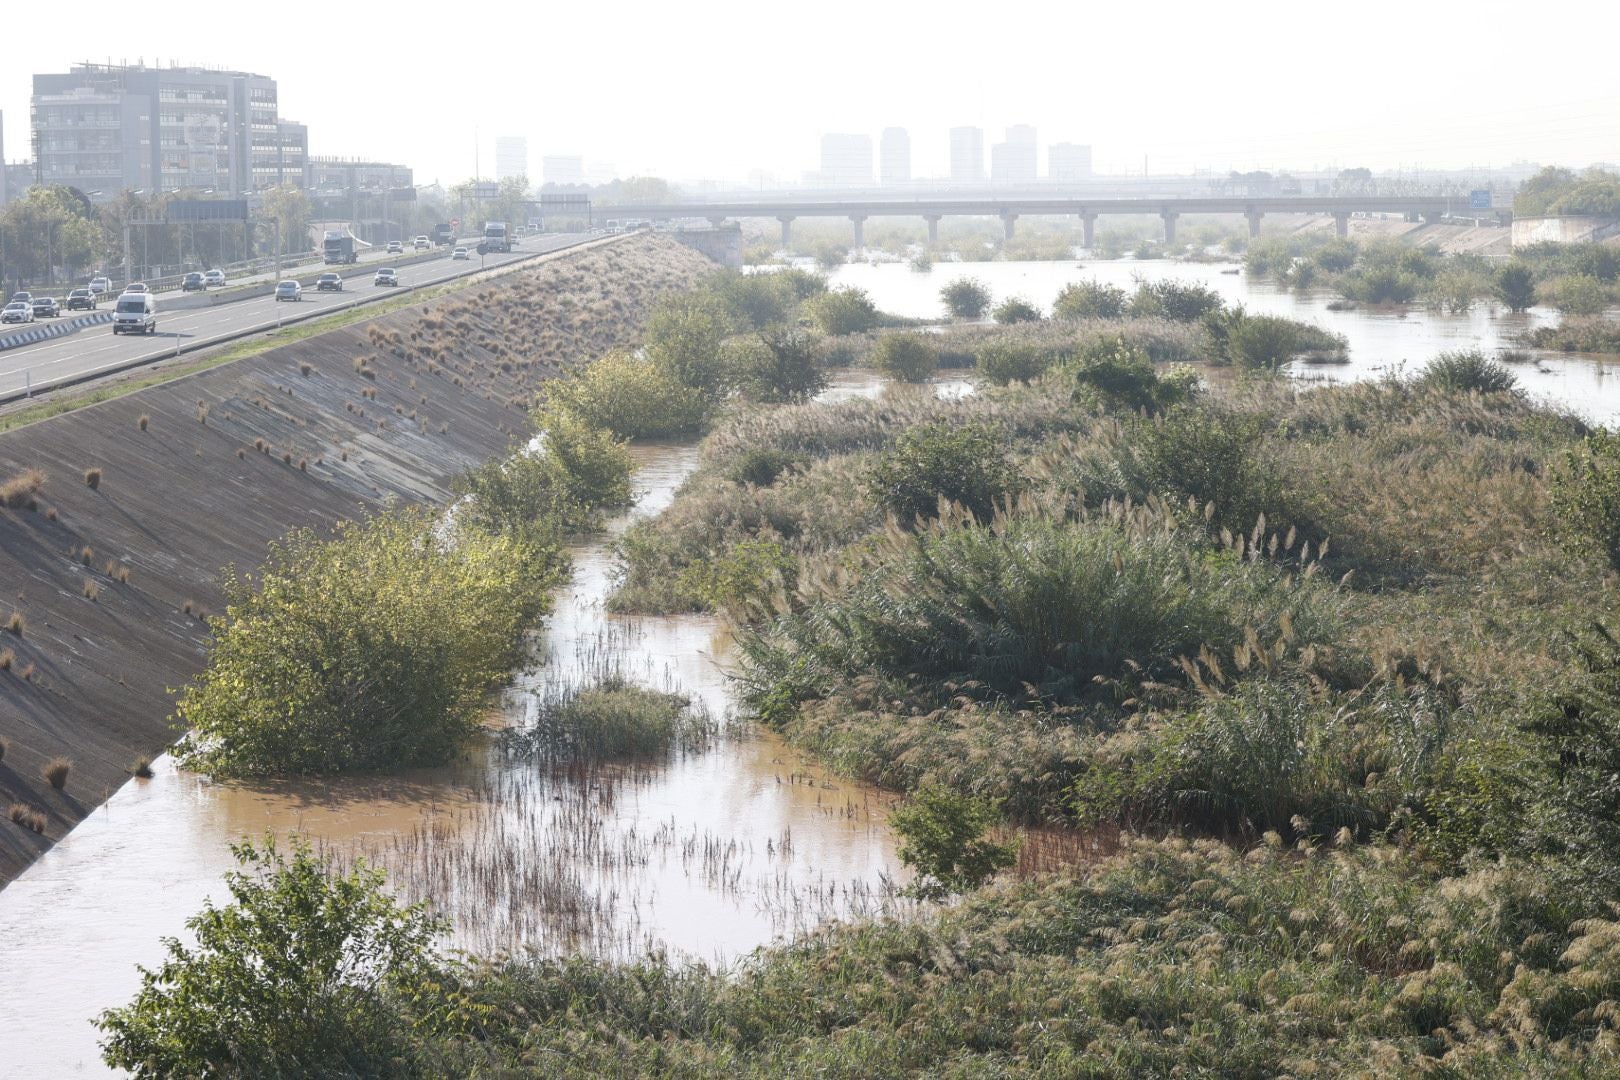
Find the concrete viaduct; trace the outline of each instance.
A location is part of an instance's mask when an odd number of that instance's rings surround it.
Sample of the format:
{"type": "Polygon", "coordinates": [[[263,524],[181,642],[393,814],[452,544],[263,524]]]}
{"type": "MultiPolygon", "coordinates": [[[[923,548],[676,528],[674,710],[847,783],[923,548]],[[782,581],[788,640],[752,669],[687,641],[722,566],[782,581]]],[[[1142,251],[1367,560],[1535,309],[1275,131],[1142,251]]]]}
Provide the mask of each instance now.
{"type": "Polygon", "coordinates": [[[936,199],[851,200],[847,201],[745,200],[722,202],[621,204],[597,208],[599,213],[624,218],[660,221],[701,217],[718,227],[731,218],[775,218],[781,225],[783,247],[790,245],[792,222],[799,217],[846,217],[852,223],[855,247],[864,247],[864,222],[871,216],[920,216],[927,222],[930,243],[937,242],[938,223],[945,216],[999,216],[1007,238],[1013,238],[1016,220],[1022,216],[1078,216],[1083,222],[1085,247],[1094,246],[1096,217],[1104,214],[1125,215],[1157,214],[1163,220],[1166,243],[1175,242],[1177,219],[1183,214],[1232,214],[1247,217],[1251,237],[1258,236],[1264,214],[1332,214],[1339,237],[1347,235],[1350,216],[1359,212],[1417,215],[1434,222],[1455,209],[1466,207],[1467,199],[1441,196],[1313,196],[1078,198],[1001,198],[983,196],[936,199]]]}

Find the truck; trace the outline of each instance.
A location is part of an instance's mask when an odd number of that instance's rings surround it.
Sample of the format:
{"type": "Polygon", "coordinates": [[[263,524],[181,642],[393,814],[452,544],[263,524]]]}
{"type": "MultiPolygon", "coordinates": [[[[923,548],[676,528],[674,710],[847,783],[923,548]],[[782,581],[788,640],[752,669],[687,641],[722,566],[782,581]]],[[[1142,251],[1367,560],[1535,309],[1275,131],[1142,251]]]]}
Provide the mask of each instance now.
{"type": "Polygon", "coordinates": [[[485,223],[482,240],[479,246],[480,254],[491,252],[509,253],[512,249],[512,240],[506,223],[491,221],[485,223]]]}
{"type": "Polygon", "coordinates": [[[440,223],[433,226],[430,233],[432,241],[435,245],[444,246],[452,244],[455,239],[455,229],[450,223],[440,223]]]}
{"type": "Polygon", "coordinates": [[[327,265],[354,264],[359,260],[354,237],[348,234],[328,230],[323,239],[323,263],[327,265]]]}

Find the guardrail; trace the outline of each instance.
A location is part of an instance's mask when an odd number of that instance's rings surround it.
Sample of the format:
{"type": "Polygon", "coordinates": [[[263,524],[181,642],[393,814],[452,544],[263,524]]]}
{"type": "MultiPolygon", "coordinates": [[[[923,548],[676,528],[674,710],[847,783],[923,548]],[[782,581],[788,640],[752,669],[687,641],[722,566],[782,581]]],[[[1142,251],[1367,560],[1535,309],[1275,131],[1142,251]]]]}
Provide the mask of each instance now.
{"type": "Polygon", "coordinates": [[[113,320],[113,312],[106,311],[57,320],[47,324],[30,325],[25,329],[0,334],[0,351],[31,344],[72,333],[84,327],[109,323],[113,320]]]}

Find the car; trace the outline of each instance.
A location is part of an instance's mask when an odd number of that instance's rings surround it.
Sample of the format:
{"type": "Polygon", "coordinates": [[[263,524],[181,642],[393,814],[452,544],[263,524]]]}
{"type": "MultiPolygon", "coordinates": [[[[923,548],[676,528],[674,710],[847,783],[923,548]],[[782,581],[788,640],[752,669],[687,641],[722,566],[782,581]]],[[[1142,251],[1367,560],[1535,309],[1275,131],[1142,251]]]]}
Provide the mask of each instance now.
{"type": "Polygon", "coordinates": [[[123,291],[124,294],[145,294],[151,291],[148,285],[143,282],[133,282],[126,285],[123,291]]]}
{"type": "Polygon", "coordinates": [[[465,260],[470,258],[468,248],[461,246],[457,246],[452,253],[452,259],[457,260],[465,260]]]}
{"type": "Polygon", "coordinates": [[[68,310],[95,310],[99,302],[98,294],[92,289],[87,287],[72,290],[68,295],[66,306],[68,310]]]}
{"type": "Polygon", "coordinates": [[[275,290],[274,297],[277,302],[288,301],[302,301],[302,286],[296,279],[287,279],[278,283],[275,290]]]}
{"type": "Polygon", "coordinates": [[[417,235],[413,241],[413,246],[415,250],[425,250],[432,245],[427,235],[417,235]]]}
{"type": "Polygon", "coordinates": [[[20,302],[31,305],[33,297],[32,292],[20,291],[12,295],[7,303],[13,303],[20,302]]]}
{"type": "Polygon", "coordinates": [[[88,288],[98,296],[111,292],[111,282],[106,276],[99,276],[91,279],[88,283],[88,288]]]}
{"type": "Polygon", "coordinates": [[[316,291],[343,291],[343,281],[337,273],[328,272],[321,275],[317,280],[316,291]]]}
{"type": "Polygon", "coordinates": [[[35,318],[31,303],[23,301],[11,301],[0,312],[0,323],[26,323],[33,322],[35,318]]]}
{"type": "Polygon", "coordinates": [[[210,288],[223,287],[226,283],[226,277],[223,271],[219,269],[210,269],[203,274],[205,286],[210,288]]]}
{"type": "Polygon", "coordinates": [[[61,313],[61,305],[57,299],[49,297],[37,297],[32,300],[32,307],[36,317],[58,317],[61,313]]]}
{"type": "Polygon", "coordinates": [[[157,326],[155,297],[148,292],[136,293],[126,292],[118,298],[113,318],[112,330],[114,334],[136,332],[148,335],[155,334],[157,326]]]}
{"type": "Polygon", "coordinates": [[[374,275],[374,286],[398,286],[399,282],[396,269],[391,268],[379,268],[374,275]]]}
{"type": "Polygon", "coordinates": [[[203,291],[206,287],[202,272],[189,272],[184,275],[181,284],[182,291],[203,291]]]}
{"type": "Polygon", "coordinates": [[[403,253],[403,243],[399,241],[388,241],[385,253],[390,254],[399,254],[403,253]]]}

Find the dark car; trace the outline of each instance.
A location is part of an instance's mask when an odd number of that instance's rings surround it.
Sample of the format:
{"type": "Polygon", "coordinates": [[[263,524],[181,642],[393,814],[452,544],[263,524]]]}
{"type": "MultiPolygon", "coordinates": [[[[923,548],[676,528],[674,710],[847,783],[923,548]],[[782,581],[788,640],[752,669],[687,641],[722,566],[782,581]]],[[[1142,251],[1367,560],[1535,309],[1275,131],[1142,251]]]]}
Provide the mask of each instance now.
{"type": "Polygon", "coordinates": [[[201,272],[188,272],[182,279],[181,287],[183,291],[203,291],[207,288],[204,276],[201,272]]]}
{"type": "Polygon", "coordinates": [[[66,309],[71,310],[96,310],[99,301],[96,293],[87,287],[71,290],[67,298],[66,309]]]}
{"type": "Polygon", "coordinates": [[[335,273],[328,272],[321,275],[317,280],[316,291],[343,291],[343,282],[340,276],[335,273]]]}
{"type": "Polygon", "coordinates": [[[36,317],[58,317],[61,313],[61,307],[59,301],[50,297],[38,297],[33,299],[31,303],[36,317]]]}

